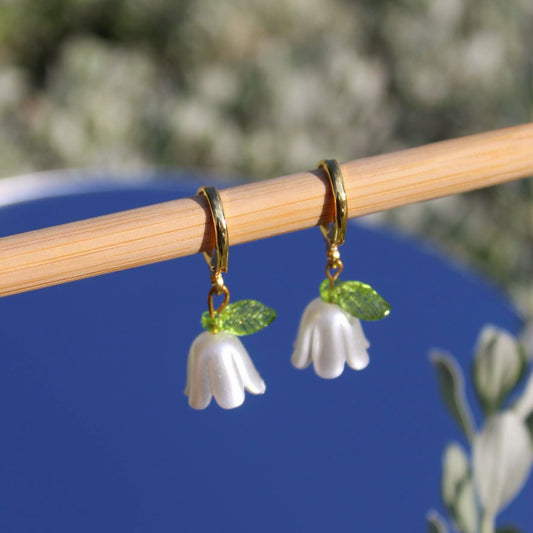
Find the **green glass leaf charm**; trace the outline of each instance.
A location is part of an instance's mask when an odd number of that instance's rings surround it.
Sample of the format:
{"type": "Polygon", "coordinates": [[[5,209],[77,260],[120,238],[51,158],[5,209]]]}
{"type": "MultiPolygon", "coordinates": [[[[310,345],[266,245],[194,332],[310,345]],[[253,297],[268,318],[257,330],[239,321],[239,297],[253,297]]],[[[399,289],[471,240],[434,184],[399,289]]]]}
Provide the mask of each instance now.
{"type": "Polygon", "coordinates": [[[276,317],[276,312],[272,309],[255,300],[241,300],[228,305],[220,314],[212,318],[207,311],[202,314],[202,326],[209,331],[224,331],[233,335],[242,336],[254,333],[268,326],[276,317]]]}
{"type": "Polygon", "coordinates": [[[367,320],[379,320],[387,316],[390,312],[391,306],[370,286],[364,283],[357,281],[352,281],[338,282],[332,290],[330,289],[329,280],[327,279],[322,282],[320,289],[321,297],[324,301],[337,304],[345,311],[358,319],[367,320]]]}
{"type": "Polygon", "coordinates": [[[324,279],[320,286],[320,293],[321,299],[325,302],[329,303],[333,303],[333,296],[332,292],[330,288],[330,283],[328,278],[324,279]]]}

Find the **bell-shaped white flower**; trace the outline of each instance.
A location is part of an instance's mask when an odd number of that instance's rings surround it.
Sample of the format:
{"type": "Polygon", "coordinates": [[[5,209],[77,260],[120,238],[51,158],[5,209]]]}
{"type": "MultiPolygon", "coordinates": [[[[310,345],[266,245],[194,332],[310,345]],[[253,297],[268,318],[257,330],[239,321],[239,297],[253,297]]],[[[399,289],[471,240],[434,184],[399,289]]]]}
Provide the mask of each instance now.
{"type": "Polygon", "coordinates": [[[514,498],[526,482],[533,460],[533,442],[526,426],[519,414],[512,410],[508,410],[490,417],[481,433],[475,436],[473,447],[473,471],[475,484],[484,512],[493,517],[514,498]]]}
{"type": "Polygon", "coordinates": [[[189,405],[195,409],[203,409],[208,406],[213,395],[219,405],[226,410],[238,407],[244,402],[245,396],[244,388],[253,394],[262,394],[267,390],[264,382],[255,368],[244,346],[236,336],[225,332],[213,333],[207,331],[200,334],[194,341],[189,351],[187,373],[187,382],[185,393],[189,399],[189,405]]]}
{"type": "Polygon", "coordinates": [[[513,336],[506,331],[496,327],[489,325],[484,327],[479,337],[474,361],[473,374],[474,385],[486,412],[491,413],[497,410],[505,397],[517,384],[522,376],[526,362],[525,356],[522,349],[513,336]]]}
{"type": "Polygon", "coordinates": [[[316,374],[323,378],[335,378],[343,373],[345,362],[354,370],[362,370],[369,364],[367,349],[370,345],[365,337],[359,320],[346,312],[337,305],[325,302],[321,298],[317,298],[307,306],[302,317],[291,361],[296,368],[303,369],[313,362],[316,374]]]}

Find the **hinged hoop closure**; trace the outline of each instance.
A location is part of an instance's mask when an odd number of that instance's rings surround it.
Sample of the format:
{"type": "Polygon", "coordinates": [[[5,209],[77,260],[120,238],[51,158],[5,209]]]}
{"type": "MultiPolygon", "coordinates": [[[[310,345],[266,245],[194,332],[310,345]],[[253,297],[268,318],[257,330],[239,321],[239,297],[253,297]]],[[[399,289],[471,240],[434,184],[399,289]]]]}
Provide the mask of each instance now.
{"type": "Polygon", "coordinates": [[[348,216],[347,198],[340,166],[335,159],[327,159],[319,162],[318,167],[324,170],[328,177],[332,190],[334,202],[334,215],[333,222],[327,225],[319,225],[329,247],[342,245],[345,240],[348,216]]]}
{"type": "MultiPolygon", "coordinates": [[[[229,289],[225,286],[222,273],[227,272],[229,251],[229,239],[227,226],[222,202],[220,196],[216,187],[209,186],[205,186],[198,189],[198,194],[206,197],[213,222],[214,230],[215,249],[211,253],[205,252],[203,254],[210,269],[211,279],[211,288],[208,293],[208,311],[211,318],[222,312],[229,302],[230,296],[229,289]],[[223,301],[215,311],[213,300],[215,295],[224,295],[223,301]]],[[[212,331],[216,333],[216,329],[212,331]]]]}
{"type": "Polygon", "coordinates": [[[208,186],[200,188],[197,193],[206,197],[213,221],[215,242],[215,249],[211,252],[204,252],[204,257],[211,271],[211,275],[214,277],[223,272],[227,272],[228,265],[229,243],[228,231],[222,202],[220,196],[216,187],[208,186]]]}

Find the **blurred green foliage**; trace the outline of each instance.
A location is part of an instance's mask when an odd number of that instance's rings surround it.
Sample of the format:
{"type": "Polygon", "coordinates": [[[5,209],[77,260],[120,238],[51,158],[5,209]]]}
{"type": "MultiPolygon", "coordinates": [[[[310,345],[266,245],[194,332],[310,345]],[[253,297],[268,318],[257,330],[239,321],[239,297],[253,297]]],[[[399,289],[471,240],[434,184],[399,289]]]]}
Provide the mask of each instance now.
{"type": "MultiPolygon", "coordinates": [[[[401,0],[397,2],[333,0],[107,0],[0,0],[0,176],[45,169],[88,166],[131,172],[162,165],[197,167],[259,179],[312,167],[322,157],[352,159],[531,120],[533,89],[533,3],[529,0],[401,0]]],[[[533,192],[530,180],[394,211],[375,217],[437,240],[447,249],[477,265],[510,290],[523,310],[533,314],[533,245],[533,192]]]]}

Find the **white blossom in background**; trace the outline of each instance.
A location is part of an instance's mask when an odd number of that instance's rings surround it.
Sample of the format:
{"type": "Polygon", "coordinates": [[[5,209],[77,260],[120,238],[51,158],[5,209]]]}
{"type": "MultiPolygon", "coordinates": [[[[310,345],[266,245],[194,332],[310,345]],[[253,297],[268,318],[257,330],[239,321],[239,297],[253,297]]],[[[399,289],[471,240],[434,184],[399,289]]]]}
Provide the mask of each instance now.
{"type": "MultiPolygon", "coordinates": [[[[458,424],[471,447],[470,453],[465,453],[460,445],[453,443],[447,446],[444,456],[442,474],[442,498],[455,529],[461,533],[495,533],[498,515],[520,492],[525,486],[533,464],[533,373],[531,369],[527,383],[516,400],[513,395],[525,376],[528,363],[523,345],[510,333],[494,326],[488,325],[480,332],[475,352],[472,379],[484,416],[484,422],[481,429],[477,429],[464,387],[464,377],[460,367],[451,355],[431,358],[439,381],[439,387],[444,403],[458,424]]],[[[427,516],[428,529],[432,532],[440,531],[446,524],[432,514],[427,516]]]]}
{"type": "Polygon", "coordinates": [[[533,460],[533,445],[532,438],[523,420],[517,412],[509,410],[490,417],[481,432],[475,436],[473,447],[473,472],[476,489],[485,514],[494,518],[520,491],[527,480],[533,460]]]}
{"type": "Polygon", "coordinates": [[[523,350],[512,335],[506,331],[491,325],[487,325],[482,330],[479,336],[474,360],[473,375],[474,385],[485,410],[489,413],[497,409],[508,392],[513,389],[523,373],[526,362],[523,350]]]}
{"type": "Polygon", "coordinates": [[[252,394],[262,394],[267,390],[264,382],[255,368],[246,350],[238,337],[224,332],[212,333],[207,331],[200,334],[194,341],[189,351],[187,370],[187,382],[185,393],[189,399],[189,405],[195,409],[205,409],[209,404],[213,396],[218,404],[225,409],[232,409],[240,406],[245,400],[245,389],[252,394]]]}
{"type": "Polygon", "coordinates": [[[291,361],[296,368],[303,369],[313,363],[316,374],[323,378],[335,378],[342,374],[345,363],[355,370],[363,370],[369,363],[369,358],[367,350],[370,345],[364,334],[360,321],[343,310],[338,305],[325,302],[320,298],[316,298],[306,308],[301,320],[291,361]]]}

